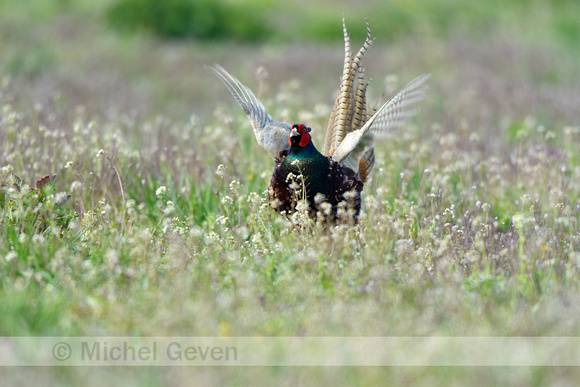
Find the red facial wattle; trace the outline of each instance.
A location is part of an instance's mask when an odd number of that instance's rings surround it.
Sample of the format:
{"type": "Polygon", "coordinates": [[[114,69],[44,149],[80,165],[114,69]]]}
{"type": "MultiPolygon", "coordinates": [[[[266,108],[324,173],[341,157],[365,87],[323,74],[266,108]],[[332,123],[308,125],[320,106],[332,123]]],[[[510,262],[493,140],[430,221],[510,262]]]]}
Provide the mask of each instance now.
{"type": "MultiPolygon", "coordinates": [[[[294,125],[293,128],[297,129],[298,133],[301,134],[301,138],[299,144],[299,146],[303,148],[303,147],[307,146],[310,141],[311,137],[310,137],[309,133],[311,129],[302,124],[298,124],[300,125],[294,125]]],[[[289,142],[290,146],[292,145],[292,141],[289,137],[289,142]]]]}
{"type": "Polygon", "coordinates": [[[310,135],[307,133],[303,133],[299,144],[300,147],[304,147],[307,146],[310,140],[310,135]]]}

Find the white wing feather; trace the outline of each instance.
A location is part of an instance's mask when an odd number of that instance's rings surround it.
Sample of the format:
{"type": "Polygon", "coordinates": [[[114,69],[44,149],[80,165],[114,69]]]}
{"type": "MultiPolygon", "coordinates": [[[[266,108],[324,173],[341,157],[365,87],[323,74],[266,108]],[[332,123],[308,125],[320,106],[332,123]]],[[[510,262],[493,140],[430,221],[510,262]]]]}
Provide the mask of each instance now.
{"type": "Polygon", "coordinates": [[[410,120],[418,111],[417,103],[424,99],[427,88],[425,83],[430,76],[428,74],[424,74],[409,83],[378,109],[376,113],[367,121],[363,127],[347,134],[332,156],[333,160],[340,163],[344,167],[348,168],[355,172],[358,171],[358,164],[361,157],[368,148],[374,145],[375,140],[383,138],[393,134],[396,130],[410,120]]]}
{"type": "Polygon", "coordinates": [[[216,64],[212,67],[206,67],[211,71],[220,79],[232,94],[248,117],[253,128],[258,144],[267,151],[270,156],[277,161],[280,161],[280,156],[281,152],[287,152],[290,148],[288,140],[291,129],[291,125],[273,120],[266,111],[263,105],[249,88],[246,87],[237,79],[220,66],[216,64]]]}

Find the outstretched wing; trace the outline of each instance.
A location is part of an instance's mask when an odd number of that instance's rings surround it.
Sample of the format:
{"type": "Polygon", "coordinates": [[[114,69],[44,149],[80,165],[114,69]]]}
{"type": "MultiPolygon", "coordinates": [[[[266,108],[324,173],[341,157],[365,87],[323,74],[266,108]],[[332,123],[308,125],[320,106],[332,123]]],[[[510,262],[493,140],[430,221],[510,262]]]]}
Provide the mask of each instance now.
{"type": "Polygon", "coordinates": [[[266,111],[262,103],[256,97],[250,89],[246,87],[237,79],[220,66],[216,65],[207,68],[215,74],[224,84],[232,94],[248,117],[252,125],[258,144],[267,151],[270,156],[277,162],[281,162],[290,148],[288,141],[291,129],[291,125],[285,123],[274,121],[266,111]]]}
{"type": "Polygon", "coordinates": [[[424,99],[427,88],[426,82],[430,75],[425,74],[412,81],[404,87],[384,104],[377,111],[360,129],[348,133],[332,155],[333,160],[340,163],[344,167],[356,172],[359,168],[359,162],[367,150],[374,145],[375,140],[386,137],[392,134],[399,128],[411,119],[418,111],[417,103],[424,99]]]}

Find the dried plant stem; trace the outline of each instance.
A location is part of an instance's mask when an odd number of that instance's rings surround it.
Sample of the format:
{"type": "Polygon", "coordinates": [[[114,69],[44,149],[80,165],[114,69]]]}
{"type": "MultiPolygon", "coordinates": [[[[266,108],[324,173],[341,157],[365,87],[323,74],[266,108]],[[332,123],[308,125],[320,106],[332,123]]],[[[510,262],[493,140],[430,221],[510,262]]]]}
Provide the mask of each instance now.
{"type": "Polygon", "coordinates": [[[164,220],[166,218],[167,214],[163,214],[163,215],[153,229],[149,238],[146,244],[145,251],[148,251],[150,243],[156,232],[158,228],[164,220]]]}
{"type": "Polygon", "coordinates": [[[126,216],[126,199],[123,186],[122,178],[120,173],[118,169],[115,164],[110,157],[106,156],[106,158],[109,162],[113,168],[116,174],[118,181],[120,187],[123,205],[122,208],[123,213],[122,220],[122,226],[121,235],[124,235],[125,230],[126,216]]]}

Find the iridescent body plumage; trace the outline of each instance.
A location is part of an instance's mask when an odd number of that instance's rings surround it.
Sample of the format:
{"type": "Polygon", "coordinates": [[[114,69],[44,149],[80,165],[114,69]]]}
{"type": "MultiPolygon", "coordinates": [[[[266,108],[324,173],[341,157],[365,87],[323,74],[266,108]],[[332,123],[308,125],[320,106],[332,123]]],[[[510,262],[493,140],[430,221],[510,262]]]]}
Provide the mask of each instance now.
{"type": "Polygon", "coordinates": [[[270,202],[275,209],[280,212],[293,213],[302,198],[308,205],[308,212],[313,216],[321,216],[328,220],[334,220],[338,217],[356,220],[360,211],[361,203],[360,194],[363,188],[363,182],[355,176],[349,176],[341,165],[330,157],[322,155],[315,147],[305,125],[294,125],[290,137],[290,149],[286,158],[275,168],[268,191],[270,202]],[[340,202],[344,202],[343,213],[338,213],[340,202]]]}

